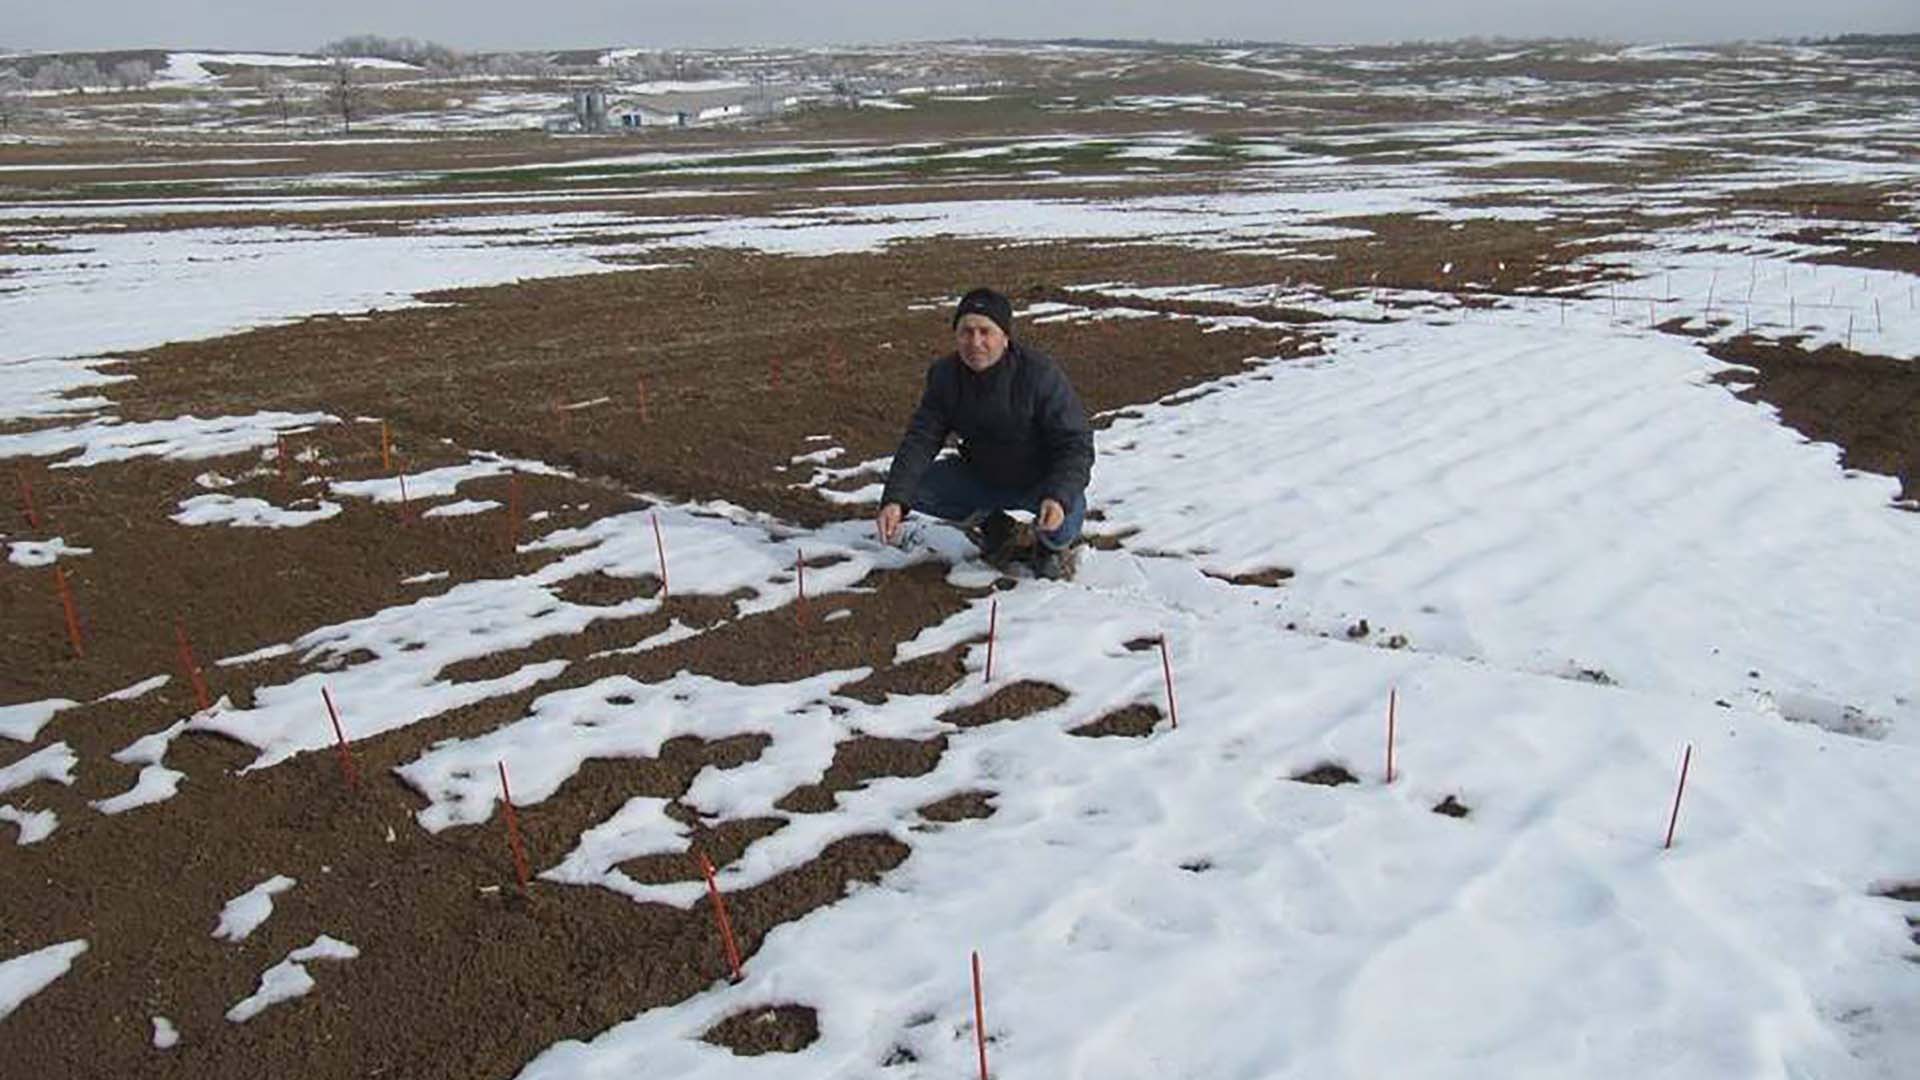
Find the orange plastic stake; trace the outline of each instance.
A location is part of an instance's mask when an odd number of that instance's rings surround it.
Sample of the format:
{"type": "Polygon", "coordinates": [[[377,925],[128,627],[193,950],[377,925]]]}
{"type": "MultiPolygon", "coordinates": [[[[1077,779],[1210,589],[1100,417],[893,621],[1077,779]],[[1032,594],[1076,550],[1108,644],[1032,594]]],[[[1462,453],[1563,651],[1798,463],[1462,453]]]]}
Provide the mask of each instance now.
{"type": "Polygon", "coordinates": [[[664,543],[656,512],[650,515],[656,538],[656,545],[659,561],[661,584],[660,594],[663,599],[667,596],[669,587],[667,562],[664,550],[664,543]]]}
{"type": "Polygon", "coordinates": [[[1692,746],[1687,744],[1683,758],[1683,762],[1663,849],[1671,849],[1679,810],[1690,765],[1692,746]]]}
{"type": "Polygon", "coordinates": [[[647,388],[644,377],[636,377],[637,401],[640,417],[643,424],[650,423],[650,415],[647,388]]]}
{"type": "Polygon", "coordinates": [[[772,389],[779,390],[782,385],[782,360],[776,356],[769,359],[770,384],[772,389]]]}
{"type": "Polygon", "coordinates": [[[284,434],[276,434],[276,459],[280,483],[284,486],[289,482],[289,460],[287,443],[284,434]]]}
{"type": "Polygon", "coordinates": [[[1387,722],[1386,771],[1386,783],[1391,784],[1395,777],[1395,746],[1397,699],[1397,688],[1390,688],[1389,706],[1387,722]]]}
{"type": "Polygon", "coordinates": [[[29,527],[37,530],[40,526],[40,519],[35,506],[31,484],[24,471],[17,471],[17,478],[21,493],[24,513],[29,527]]]}
{"type": "Polygon", "coordinates": [[[721,934],[726,956],[731,969],[731,981],[737,983],[743,980],[741,960],[731,926],[723,894],[718,889],[713,865],[704,853],[696,852],[697,857],[705,878],[717,924],[721,934]]]}
{"type": "Polygon", "coordinates": [[[796,570],[798,586],[798,598],[795,613],[796,624],[805,625],[807,614],[807,603],[804,573],[805,568],[803,552],[796,550],[796,570]]]}
{"type": "Polygon", "coordinates": [[[357,789],[358,782],[357,773],[340,721],[338,713],[327,688],[323,686],[322,693],[336,736],[337,751],[342,771],[350,788],[357,789]]]}
{"type": "Polygon", "coordinates": [[[984,1020],[983,993],[980,957],[977,950],[972,953],[971,961],[974,1001],[976,1017],[976,1039],[978,1054],[980,1080],[988,1080],[989,1076],[986,1048],[986,1040],[984,1020]]]}
{"type": "Polygon", "coordinates": [[[520,480],[517,473],[510,473],[508,515],[506,525],[506,535],[508,554],[517,554],[521,506],[520,480]]]}
{"type": "Polygon", "coordinates": [[[501,783],[504,812],[510,845],[522,894],[530,899],[529,884],[530,874],[517,822],[517,815],[511,797],[504,761],[499,761],[498,766],[501,783]]]}
{"type": "Polygon", "coordinates": [[[997,632],[997,597],[990,599],[989,639],[987,645],[984,681],[990,682],[992,678],[993,665],[997,632]]]}
{"type": "Polygon", "coordinates": [[[210,696],[204,674],[197,664],[182,623],[176,620],[176,635],[179,654],[184,676],[194,691],[198,711],[205,712],[211,705],[210,696]]]}
{"type": "Polygon", "coordinates": [[[86,655],[78,616],[74,598],[62,568],[56,564],[54,568],[57,591],[62,603],[71,646],[76,657],[84,659],[86,655]]]}
{"type": "Polygon", "coordinates": [[[1159,643],[1163,661],[1163,670],[1166,686],[1169,713],[1172,728],[1176,730],[1178,726],[1177,711],[1173,678],[1171,674],[1170,660],[1166,635],[1162,633],[1159,643]]]}

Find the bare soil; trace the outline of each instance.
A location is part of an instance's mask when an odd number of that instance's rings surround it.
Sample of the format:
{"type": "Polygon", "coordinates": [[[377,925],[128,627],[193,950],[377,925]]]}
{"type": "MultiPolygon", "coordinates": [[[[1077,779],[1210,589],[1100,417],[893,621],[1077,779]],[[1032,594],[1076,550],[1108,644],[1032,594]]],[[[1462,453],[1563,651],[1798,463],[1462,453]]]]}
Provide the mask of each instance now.
{"type": "Polygon", "coordinates": [[[1744,400],[1765,402],[1777,408],[1782,422],[1811,439],[1840,445],[1847,468],[1896,477],[1901,481],[1903,500],[1920,499],[1920,364],[1848,351],[1836,344],[1808,350],[1795,341],[1773,342],[1744,336],[1707,347],[1716,358],[1747,369],[1720,373],[1719,382],[1751,384],[1738,395],[1744,400]]]}

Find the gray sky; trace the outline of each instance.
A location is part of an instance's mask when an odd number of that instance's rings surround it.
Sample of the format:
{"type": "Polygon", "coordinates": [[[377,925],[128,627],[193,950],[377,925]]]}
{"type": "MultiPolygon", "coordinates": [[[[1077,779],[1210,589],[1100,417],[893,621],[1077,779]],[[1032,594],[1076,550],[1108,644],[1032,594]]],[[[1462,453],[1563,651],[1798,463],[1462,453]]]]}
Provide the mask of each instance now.
{"type": "Polygon", "coordinates": [[[1902,0],[1335,0],[1304,4],[1256,0],[1053,0],[968,0],[962,3],[930,4],[898,0],[404,0],[314,0],[288,5],[266,0],[0,0],[0,49],[82,50],[145,47],[310,51],[330,40],[358,32],[422,38],[462,49],[533,49],[611,45],[655,47],[876,42],[974,37],[1155,37],[1167,40],[1234,38],[1316,43],[1397,41],[1421,38],[1579,36],[1629,41],[1689,41],[1920,31],[1920,1],[1902,0]]]}

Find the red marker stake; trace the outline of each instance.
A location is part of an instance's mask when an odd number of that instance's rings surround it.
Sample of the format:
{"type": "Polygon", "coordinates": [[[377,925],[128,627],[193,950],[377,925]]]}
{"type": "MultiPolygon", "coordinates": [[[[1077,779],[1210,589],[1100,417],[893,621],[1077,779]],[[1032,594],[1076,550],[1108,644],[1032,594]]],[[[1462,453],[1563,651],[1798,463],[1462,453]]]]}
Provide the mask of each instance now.
{"type": "Polygon", "coordinates": [[[769,358],[770,385],[772,389],[777,390],[782,387],[782,363],[779,357],[769,358]]]}
{"type": "Polygon", "coordinates": [[[509,555],[517,553],[521,503],[518,473],[511,473],[509,483],[509,498],[508,517],[506,525],[506,536],[509,555]]]}
{"type": "Polygon", "coordinates": [[[724,899],[717,887],[714,868],[704,853],[696,853],[707,884],[717,925],[721,934],[725,951],[731,970],[731,981],[738,984],[743,978],[741,962],[724,899]]]}
{"type": "Polygon", "coordinates": [[[972,954],[971,960],[976,1021],[976,1040],[978,1051],[980,1080],[989,1080],[986,1048],[981,967],[979,954],[976,949],[972,954]]]}
{"type": "Polygon", "coordinates": [[[84,659],[86,655],[74,599],[63,569],[56,564],[54,568],[57,592],[62,602],[70,643],[76,658],[84,659]]]}
{"type": "Polygon", "coordinates": [[[803,553],[796,550],[796,570],[798,586],[798,599],[795,614],[796,625],[804,625],[806,621],[807,607],[804,572],[805,568],[803,553]]]}
{"type": "Polygon", "coordinates": [[[1160,649],[1163,661],[1163,671],[1165,678],[1169,713],[1172,728],[1177,730],[1178,724],[1174,684],[1171,671],[1167,640],[1164,632],[1160,638],[1160,649]]]}
{"type": "Polygon", "coordinates": [[[523,897],[530,899],[529,884],[530,874],[519,831],[516,812],[511,797],[504,761],[499,761],[498,766],[502,790],[502,799],[509,840],[519,882],[523,897]]]}
{"type": "Polygon", "coordinates": [[[282,485],[286,486],[289,478],[288,461],[288,451],[285,436],[281,434],[276,434],[276,457],[279,479],[282,485]]]}
{"type": "Polygon", "coordinates": [[[37,530],[40,526],[40,520],[34,502],[31,484],[24,471],[19,471],[17,475],[18,483],[21,491],[24,514],[30,528],[37,530]]]}
{"type": "Polygon", "coordinates": [[[182,623],[176,620],[176,634],[179,653],[184,675],[194,691],[198,710],[203,712],[209,708],[211,704],[209,693],[203,672],[196,663],[182,623]]]}
{"type": "Polygon", "coordinates": [[[1671,849],[1679,810],[1690,765],[1692,746],[1688,743],[1683,758],[1683,763],[1672,809],[1663,849],[1671,849]]]}
{"type": "Polygon", "coordinates": [[[342,770],[350,788],[357,789],[357,773],[339,718],[337,710],[326,687],[322,686],[322,692],[336,736],[338,755],[342,770]]]}
{"type": "Polygon", "coordinates": [[[1395,741],[1397,694],[1397,688],[1390,688],[1389,708],[1387,723],[1386,768],[1386,783],[1391,784],[1395,777],[1395,741]]]}
{"type": "Polygon", "coordinates": [[[664,550],[664,544],[660,527],[656,513],[650,514],[656,538],[656,545],[659,561],[661,584],[660,594],[663,599],[667,596],[669,591],[667,562],[664,550]]]}
{"type": "Polygon", "coordinates": [[[650,414],[646,382],[643,377],[636,377],[637,405],[642,424],[650,423],[650,414]]]}
{"type": "Polygon", "coordinates": [[[990,613],[989,636],[987,647],[984,681],[991,683],[997,631],[997,596],[990,601],[990,613]]]}

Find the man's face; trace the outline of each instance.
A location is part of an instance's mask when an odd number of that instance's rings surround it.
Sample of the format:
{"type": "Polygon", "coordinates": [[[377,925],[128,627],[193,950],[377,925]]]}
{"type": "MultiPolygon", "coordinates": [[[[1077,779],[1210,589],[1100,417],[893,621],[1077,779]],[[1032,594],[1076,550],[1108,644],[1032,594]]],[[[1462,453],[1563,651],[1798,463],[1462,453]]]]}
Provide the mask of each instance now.
{"type": "Polygon", "coordinates": [[[986,371],[1003,357],[1009,338],[990,317],[971,313],[962,316],[955,328],[956,352],[969,369],[977,373],[986,371]]]}

